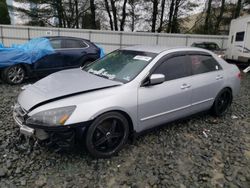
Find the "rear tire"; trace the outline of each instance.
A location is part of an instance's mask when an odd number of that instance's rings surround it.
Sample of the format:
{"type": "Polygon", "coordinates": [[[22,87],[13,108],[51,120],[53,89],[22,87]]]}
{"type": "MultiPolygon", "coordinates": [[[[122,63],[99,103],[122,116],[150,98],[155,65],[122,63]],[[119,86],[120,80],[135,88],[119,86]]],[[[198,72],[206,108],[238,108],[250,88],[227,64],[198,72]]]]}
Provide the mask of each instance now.
{"type": "Polygon", "coordinates": [[[20,84],[24,81],[26,74],[26,72],[24,68],[22,67],[24,66],[18,65],[14,65],[9,67],[8,67],[3,70],[2,73],[2,80],[8,83],[8,84],[17,85],[15,84],[20,84]]]}
{"type": "Polygon", "coordinates": [[[226,89],[221,90],[215,99],[213,106],[211,110],[212,110],[212,114],[216,116],[222,116],[226,114],[224,113],[226,113],[228,109],[231,105],[233,99],[232,92],[229,88],[224,88],[226,89]]]}
{"type": "Polygon", "coordinates": [[[93,157],[100,158],[105,158],[110,157],[114,155],[120,151],[127,142],[129,134],[129,124],[127,119],[121,114],[117,112],[109,112],[102,115],[95,119],[91,126],[89,128],[86,135],[86,147],[89,152],[93,157]]]}

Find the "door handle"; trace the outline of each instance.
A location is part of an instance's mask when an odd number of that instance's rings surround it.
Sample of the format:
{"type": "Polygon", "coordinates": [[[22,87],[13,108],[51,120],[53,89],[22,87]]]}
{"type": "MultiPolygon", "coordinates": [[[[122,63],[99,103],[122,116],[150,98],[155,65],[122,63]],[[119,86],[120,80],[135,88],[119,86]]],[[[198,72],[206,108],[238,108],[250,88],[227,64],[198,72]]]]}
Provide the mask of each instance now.
{"type": "Polygon", "coordinates": [[[191,85],[187,84],[183,84],[181,87],[181,89],[187,89],[191,87],[191,85]]]}
{"type": "Polygon", "coordinates": [[[223,79],[223,76],[219,75],[217,77],[216,75],[216,80],[220,80],[223,79]]]}

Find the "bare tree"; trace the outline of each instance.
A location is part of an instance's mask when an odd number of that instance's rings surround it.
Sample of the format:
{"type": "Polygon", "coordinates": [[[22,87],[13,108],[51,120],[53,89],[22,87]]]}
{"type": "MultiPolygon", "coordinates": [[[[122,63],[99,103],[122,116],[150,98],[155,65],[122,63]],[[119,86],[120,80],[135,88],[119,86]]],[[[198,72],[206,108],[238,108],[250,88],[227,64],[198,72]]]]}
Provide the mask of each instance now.
{"type": "Polygon", "coordinates": [[[158,9],[159,0],[152,0],[153,5],[152,18],[152,25],[151,32],[155,32],[156,30],[156,23],[157,19],[158,9]]]}
{"type": "Polygon", "coordinates": [[[207,8],[206,13],[205,21],[204,28],[204,33],[209,33],[211,26],[211,12],[212,4],[212,0],[208,0],[207,8]]]}
{"type": "Polygon", "coordinates": [[[242,7],[242,0],[238,0],[237,3],[235,13],[234,18],[238,18],[240,16],[240,12],[242,7]]]}
{"type": "Polygon", "coordinates": [[[115,4],[116,0],[110,0],[111,4],[111,8],[113,13],[114,27],[115,30],[118,31],[118,25],[117,12],[116,5],[115,4]]]}
{"type": "Polygon", "coordinates": [[[169,12],[168,21],[168,25],[167,32],[170,33],[171,32],[172,24],[173,15],[175,4],[175,0],[171,0],[169,12]]]}
{"type": "Polygon", "coordinates": [[[96,20],[96,13],[95,0],[90,0],[90,4],[91,18],[91,28],[93,29],[97,29],[96,20]]]}
{"type": "Polygon", "coordinates": [[[113,25],[113,21],[111,13],[109,6],[109,4],[108,0],[104,0],[105,4],[105,7],[109,17],[109,21],[111,30],[114,30],[113,25]]]}
{"type": "Polygon", "coordinates": [[[161,5],[161,9],[160,22],[159,27],[157,31],[160,33],[162,30],[163,20],[164,16],[165,4],[165,0],[162,0],[161,5]]]}
{"type": "Polygon", "coordinates": [[[127,13],[126,12],[126,8],[127,0],[124,0],[123,6],[122,9],[122,17],[120,25],[120,31],[123,31],[124,30],[124,26],[127,13]]]}
{"type": "Polygon", "coordinates": [[[217,33],[220,27],[221,21],[222,23],[223,16],[225,12],[225,0],[221,0],[221,4],[219,16],[218,15],[217,20],[215,24],[215,33],[217,33]]]}

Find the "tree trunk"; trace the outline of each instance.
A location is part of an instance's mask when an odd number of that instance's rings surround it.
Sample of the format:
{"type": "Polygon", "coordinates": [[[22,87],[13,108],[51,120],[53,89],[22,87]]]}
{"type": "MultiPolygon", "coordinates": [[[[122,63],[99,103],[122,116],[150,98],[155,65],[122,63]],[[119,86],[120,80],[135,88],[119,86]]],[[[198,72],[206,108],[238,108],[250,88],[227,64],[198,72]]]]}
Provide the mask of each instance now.
{"type": "Polygon", "coordinates": [[[217,21],[215,25],[215,29],[216,33],[219,31],[220,25],[223,18],[223,15],[225,11],[225,0],[221,0],[220,14],[219,15],[217,19],[217,21]]]}
{"type": "Polygon", "coordinates": [[[118,27],[117,14],[117,10],[115,4],[115,0],[111,0],[111,6],[113,14],[114,24],[115,30],[118,31],[118,27]]]}
{"type": "Polygon", "coordinates": [[[131,14],[132,18],[131,28],[132,32],[134,31],[135,27],[135,8],[133,5],[131,12],[132,10],[131,14]]]}
{"type": "Polygon", "coordinates": [[[234,18],[238,18],[240,15],[240,13],[242,5],[242,0],[238,0],[235,12],[235,14],[234,18]]]}
{"type": "Polygon", "coordinates": [[[126,8],[127,0],[124,0],[124,2],[122,10],[122,17],[120,25],[120,31],[124,31],[124,28],[126,16],[126,8]]]}
{"type": "Polygon", "coordinates": [[[211,22],[210,19],[211,21],[210,15],[211,17],[211,8],[212,0],[208,0],[208,4],[206,12],[205,24],[204,27],[204,33],[210,33],[211,22]]]}
{"type": "Polygon", "coordinates": [[[110,26],[111,30],[114,30],[113,26],[113,22],[110,10],[108,0],[104,0],[105,4],[105,7],[109,17],[110,26]]]}
{"type": "Polygon", "coordinates": [[[179,29],[178,22],[178,17],[180,2],[180,0],[176,0],[175,3],[174,13],[173,16],[172,20],[171,33],[177,33],[179,29]]]}
{"type": "Polygon", "coordinates": [[[8,9],[8,8],[7,4],[5,0],[1,1],[0,2],[0,24],[9,24],[11,23],[9,14],[8,9]]]}
{"type": "Polygon", "coordinates": [[[158,0],[153,0],[153,6],[152,21],[152,27],[151,32],[155,32],[156,28],[155,30],[156,26],[156,23],[158,11],[158,0]]]}
{"type": "Polygon", "coordinates": [[[90,4],[91,16],[91,28],[93,29],[97,29],[95,17],[96,17],[95,14],[96,7],[95,9],[95,4],[94,0],[90,0],[90,4]]]}
{"type": "Polygon", "coordinates": [[[175,0],[171,0],[170,10],[169,11],[169,15],[168,24],[167,33],[170,33],[171,32],[172,24],[172,20],[174,9],[175,4],[175,0]]]}
{"type": "Polygon", "coordinates": [[[76,13],[75,18],[76,20],[75,21],[76,25],[75,23],[77,30],[79,27],[79,15],[78,4],[78,0],[75,0],[75,11],[76,11],[75,15],[76,13]]]}
{"type": "Polygon", "coordinates": [[[63,1],[59,0],[55,2],[55,7],[57,11],[58,20],[59,24],[59,27],[63,27],[63,13],[62,6],[62,2],[63,1]]]}
{"type": "Polygon", "coordinates": [[[160,25],[158,29],[159,34],[162,30],[163,21],[165,6],[165,0],[162,0],[161,7],[161,14],[160,21],[160,25]]]}

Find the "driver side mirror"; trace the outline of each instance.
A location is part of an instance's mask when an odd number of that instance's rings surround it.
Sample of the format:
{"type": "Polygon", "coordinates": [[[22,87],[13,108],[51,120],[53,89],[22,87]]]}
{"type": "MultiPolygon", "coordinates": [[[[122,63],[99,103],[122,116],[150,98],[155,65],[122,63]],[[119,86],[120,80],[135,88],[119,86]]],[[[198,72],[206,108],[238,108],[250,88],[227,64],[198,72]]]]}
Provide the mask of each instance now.
{"type": "Polygon", "coordinates": [[[160,84],[164,82],[165,82],[165,75],[161,74],[152,74],[149,79],[149,84],[151,85],[155,85],[160,84]]]}

